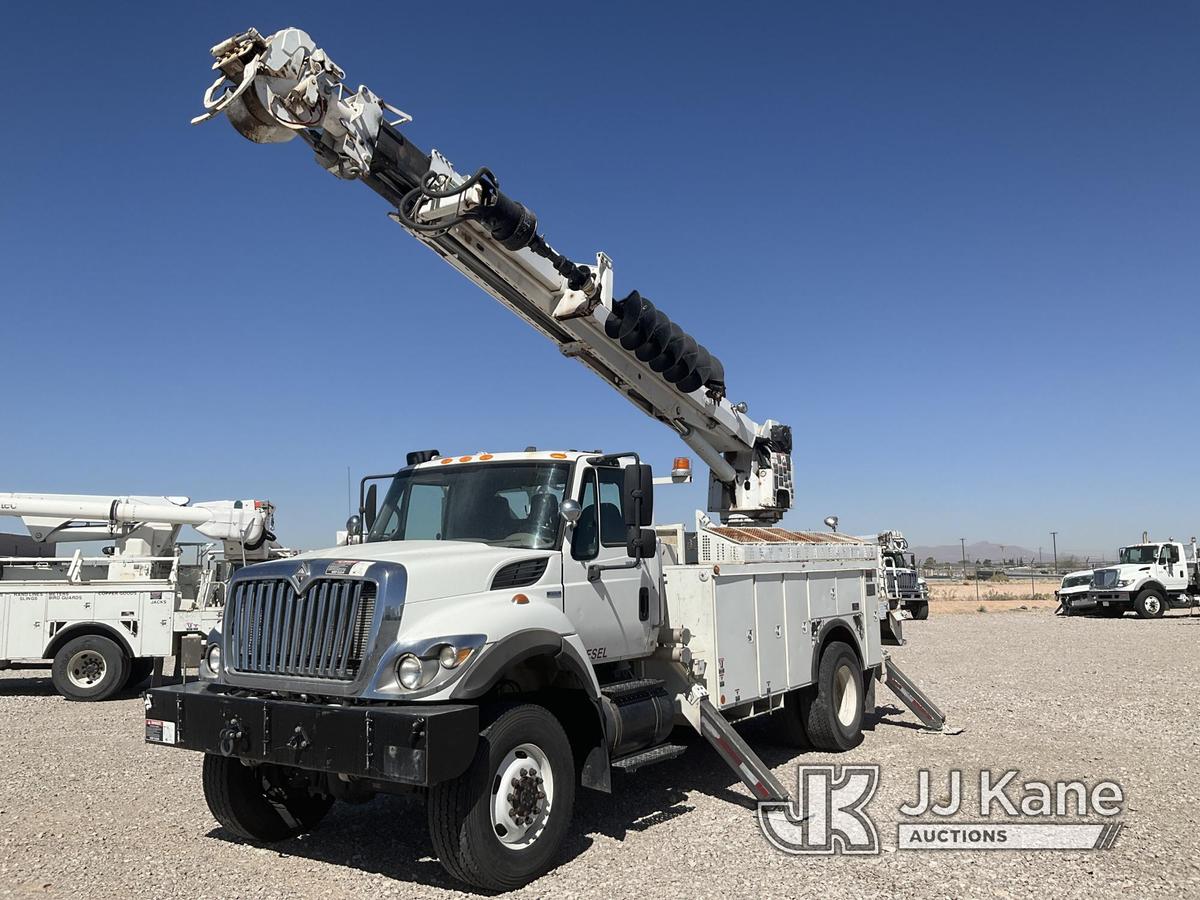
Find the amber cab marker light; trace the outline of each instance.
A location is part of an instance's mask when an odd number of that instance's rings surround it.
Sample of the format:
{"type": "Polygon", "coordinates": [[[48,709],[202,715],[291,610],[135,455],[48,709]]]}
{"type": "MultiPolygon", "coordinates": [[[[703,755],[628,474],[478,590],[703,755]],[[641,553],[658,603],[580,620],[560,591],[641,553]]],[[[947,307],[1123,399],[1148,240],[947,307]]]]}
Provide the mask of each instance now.
{"type": "Polygon", "coordinates": [[[519,605],[527,604],[529,603],[529,599],[527,595],[521,593],[517,593],[512,598],[512,602],[519,605]]]}

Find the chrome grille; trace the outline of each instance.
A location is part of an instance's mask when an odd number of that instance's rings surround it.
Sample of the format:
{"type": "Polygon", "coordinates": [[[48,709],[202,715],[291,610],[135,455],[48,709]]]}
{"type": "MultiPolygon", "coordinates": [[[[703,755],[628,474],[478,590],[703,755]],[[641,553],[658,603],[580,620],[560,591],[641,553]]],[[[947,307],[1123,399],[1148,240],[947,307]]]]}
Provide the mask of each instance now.
{"type": "Polygon", "coordinates": [[[885,570],[889,589],[892,594],[914,592],[918,591],[918,575],[912,570],[885,570]]]}
{"type": "Polygon", "coordinates": [[[1092,583],[1095,588],[1111,588],[1116,586],[1118,575],[1117,569],[1097,570],[1093,575],[1092,583]]]}
{"type": "Polygon", "coordinates": [[[367,648],[374,614],[376,586],[373,582],[343,579],[319,578],[310,583],[303,593],[298,594],[288,579],[256,579],[236,582],[225,618],[228,627],[227,662],[238,672],[350,681],[356,677],[367,648]]]}

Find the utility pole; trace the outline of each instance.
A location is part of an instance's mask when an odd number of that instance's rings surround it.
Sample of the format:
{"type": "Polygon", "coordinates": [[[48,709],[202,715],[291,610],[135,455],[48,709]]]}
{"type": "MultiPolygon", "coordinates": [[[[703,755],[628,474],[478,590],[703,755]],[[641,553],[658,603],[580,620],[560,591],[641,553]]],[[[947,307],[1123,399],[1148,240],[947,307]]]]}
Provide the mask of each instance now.
{"type": "Polygon", "coordinates": [[[1057,532],[1053,531],[1051,532],[1053,547],[1054,569],[1054,573],[1058,574],[1057,554],[1056,543],[1056,538],[1057,532]]]}
{"type": "Polygon", "coordinates": [[[964,581],[967,579],[967,564],[965,550],[965,538],[960,538],[960,543],[962,547],[962,555],[963,575],[964,581]]]}

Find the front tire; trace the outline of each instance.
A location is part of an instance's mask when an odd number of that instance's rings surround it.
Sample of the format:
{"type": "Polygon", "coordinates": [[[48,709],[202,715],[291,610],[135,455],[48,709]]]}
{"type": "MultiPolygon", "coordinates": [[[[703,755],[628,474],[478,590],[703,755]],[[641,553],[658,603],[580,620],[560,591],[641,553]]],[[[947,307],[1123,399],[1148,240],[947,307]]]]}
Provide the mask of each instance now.
{"type": "Polygon", "coordinates": [[[506,891],[523,886],[548,870],[557,856],[572,819],[576,773],[570,743],[559,721],[542,706],[529,704],[506,708],[483,730],[475,758],[463,776],[430,787],[428,797],[428,824],[433,847],[444,868],[454,877],[483,890],[506,891]]]}
{"type": "Polygon", "coordinates": [[[54,659],[51,672],[52,681],[57,691],[65,698],[72,701],[101,701],[109,698],[125,686],[130,661],[122,649],[111,639],[98,635],[85,635],[70,641],[59,650],[54,659]]]}
{"type": "Polygon", "coordinates": [[[124,686],[128,689],[137,688],[148,680],[153,671],[154,659],[146,656],[130,660],[129,669],[124,686]]]}
{"type": "Polygon", "coordinates": [[[1160,618],[1165,614],[1166,606],[1165,598],[1161,591],[1155,588],[1146,588],[1139,592],[1134,602],[1134,608],[1138,616],[1142,618],[1160,618]]]}
{"type": "Polygon", "coordinates": [[[237,758],[206,754],[203,765],[203,788],[206,801],[213,816],[228,831],[245,840],[262,843],[277,842],[311,830],[320,822],[333,803],[333,798],[323,794],[312,794],[308,788],[308,778],[303,772],[289,767],[266,764],[246,766],[237,758]]]}
{"type": "Polygon", "coordinates": [[[928,620],[929,608],[928,602],[913,603],[909,608],[913,620],[928,620]]]}
{"type": "Polygon", "coordinates": [[[857,746],[862,740],[863,702],[863,672],[857,656],[849,645],[840,641],[833,641],[825,647],[820,660],[816,690],[805,692],[803,708],[807,737],[815,749],[828,752],[842,752],[857,746]]]}

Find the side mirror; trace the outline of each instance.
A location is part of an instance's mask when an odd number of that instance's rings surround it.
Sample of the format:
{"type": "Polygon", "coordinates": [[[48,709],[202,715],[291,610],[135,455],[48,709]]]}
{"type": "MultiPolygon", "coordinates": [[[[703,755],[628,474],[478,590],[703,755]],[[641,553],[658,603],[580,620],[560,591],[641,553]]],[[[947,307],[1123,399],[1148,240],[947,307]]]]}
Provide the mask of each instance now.
{"type": "Polygon", "coordinates": [[[581,516],[582,512],[582,506],[577,500],[571,499],[566,499],[560,505],[559,510],[561,518],[571,525],[575,524],[581,516]]]}
{"type": "Polygon", "coordinates": [[[367,530],[369,531],[375,523],[377,515],[377,484],[373,483],[367,489],[363,513],[364,522],[367,530]]]}
{"type": "Polygon", "coordinates": [[[657,550],[657,535],[652,529],[631,527],[628,529],[627,548],[627,555],[636,560],[653,558],[657,550]]]}
{"type": "Polygon", "coordinates": [[[653,518],[653,478],[651,466],[643,464],[635,464],[625,467],[622,495],[622,500],[625,522],[627,528],[640,528],[651,525],[653,518]]]}
{"type": "Polygon", "coordinates": [[[347,533],[350,538],[361,536],[362,530],[362,521],[360,515],[351,515],[346,522],[346,529],[347,533]]]}

